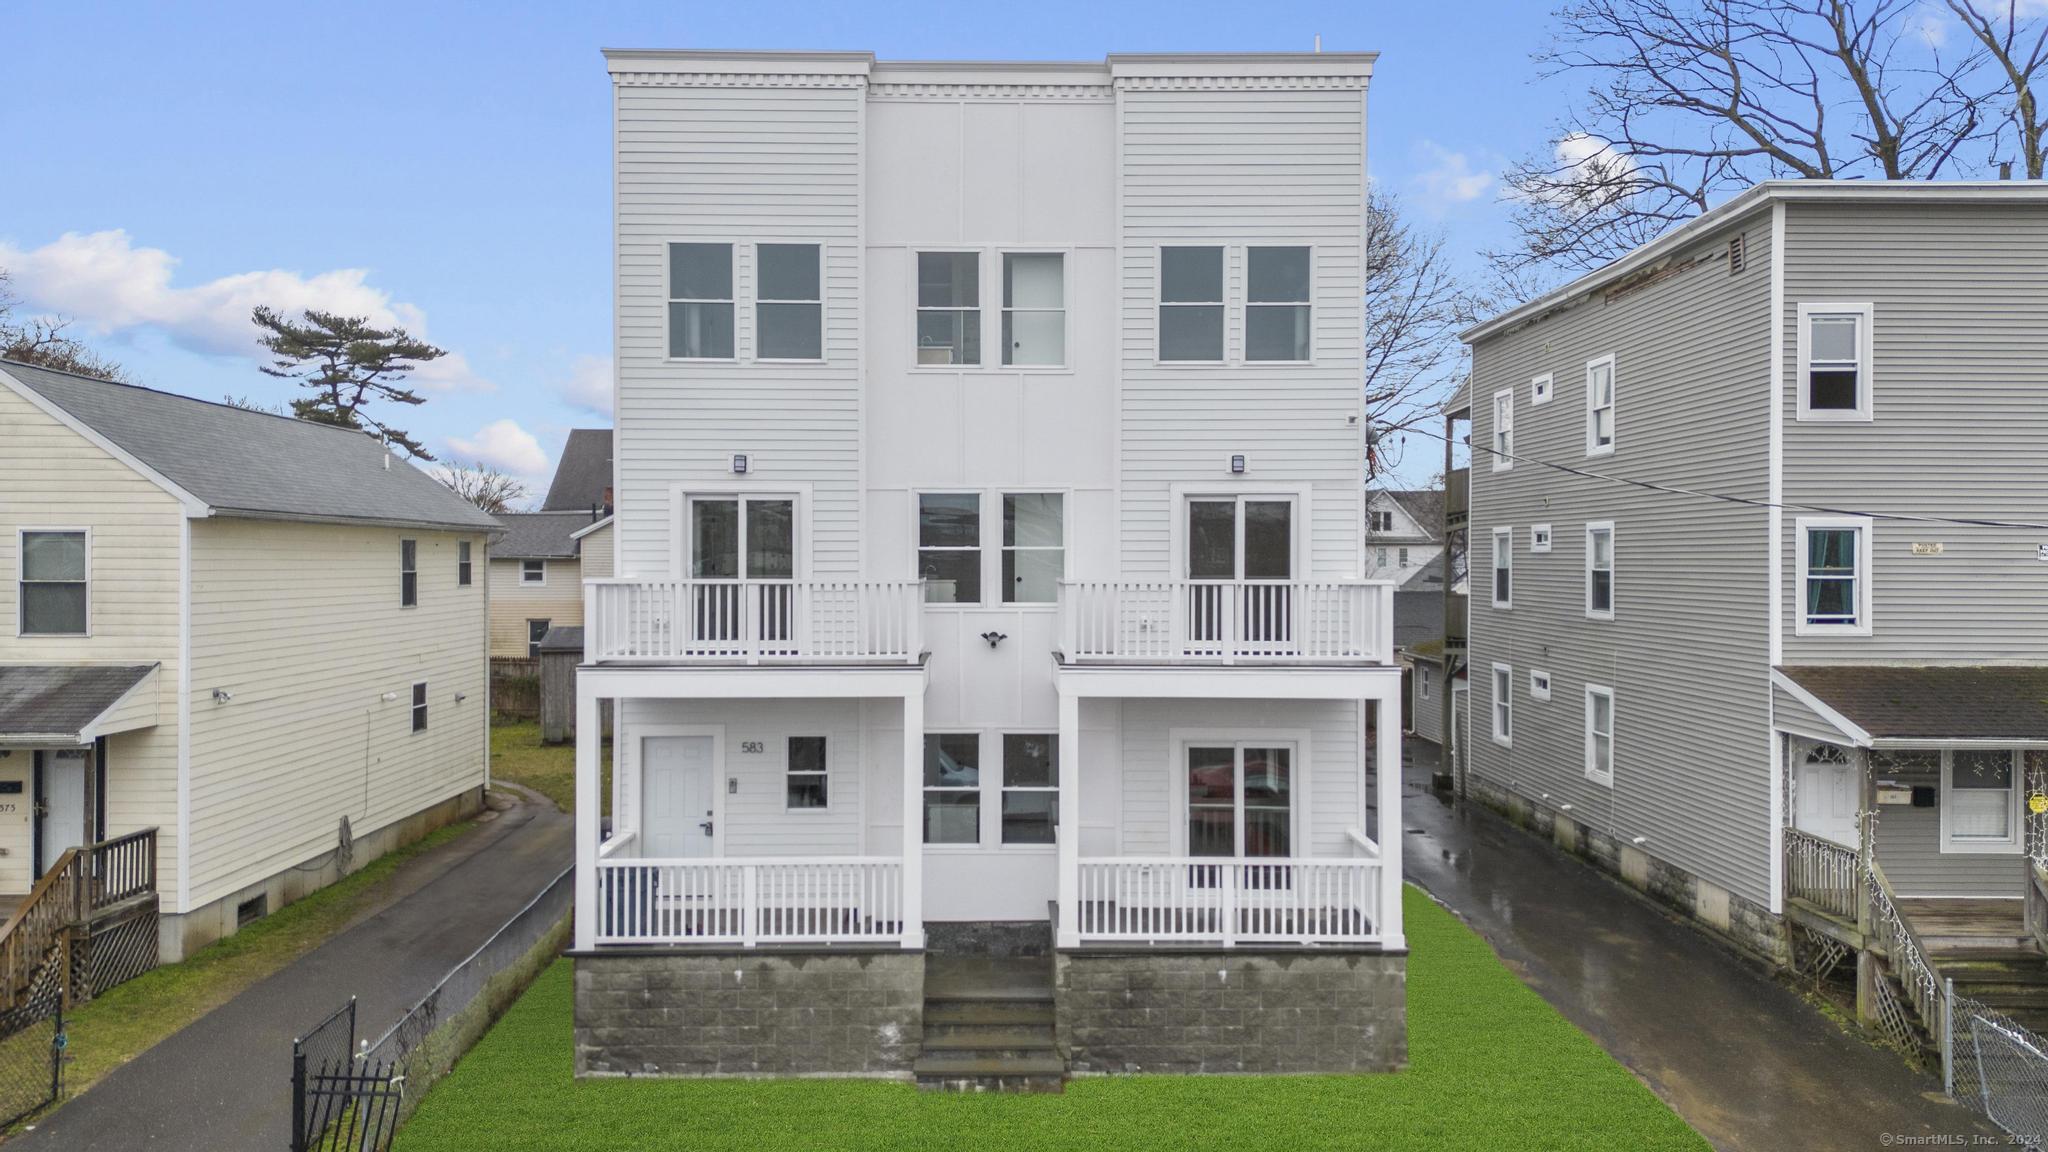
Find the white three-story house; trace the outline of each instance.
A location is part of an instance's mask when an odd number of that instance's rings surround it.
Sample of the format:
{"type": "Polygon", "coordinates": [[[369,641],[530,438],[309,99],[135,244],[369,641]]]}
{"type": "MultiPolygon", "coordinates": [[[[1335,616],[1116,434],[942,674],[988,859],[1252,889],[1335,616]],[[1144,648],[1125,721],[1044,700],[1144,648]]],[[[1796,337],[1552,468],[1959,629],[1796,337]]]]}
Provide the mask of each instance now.
{"type": "Polygon", "coordinates": [[[1018,1018],[1043,1044],[1004,1043],[1019,1078],[1114,1070],[1343,1070],[1393,1067],[1405,1058],[1399,851],[1399,672],[1392,659],[1391,582],[1364,581],[1362,355],[1367,54],[1118,56],[1091,63],[890,63],[861,53],[609,52],[615,103],[616,578],[587,581],[578,753],[578,1068],[585,1073],[751,1074],[849,1072],[953,1082],[999,1072],[951,1002],[990,992],[956,970],[964,959],[1033,1007],[1018,1018]],[[1205,1006],[1244,1015],[1238,1030],[1203,1029],[1203,988],[1246,999],[1205,1006]],[[616,707],[615,771],[601,783],[598,713],[616,707]]]}

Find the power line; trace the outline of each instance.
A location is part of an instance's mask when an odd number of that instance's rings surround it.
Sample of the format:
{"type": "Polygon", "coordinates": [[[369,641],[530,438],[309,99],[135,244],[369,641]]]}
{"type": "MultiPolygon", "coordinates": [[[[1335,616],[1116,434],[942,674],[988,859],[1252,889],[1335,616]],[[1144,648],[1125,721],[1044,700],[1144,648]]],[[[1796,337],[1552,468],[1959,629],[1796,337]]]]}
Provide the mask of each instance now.
{"type": "MultiPolygon", "coordinates": [[[[1712,500],[1744,506],[1831,515],[1864,517],[1870,519],[1943,525],[2048,531],[2048,524],[1979,518],[1933,516],[1895,512],[1885,512],[1774,501],[1699,490],[1618,476],[1520,454],[1500,452],[1489,445],[1474,445],[1468,437],[1464,442],[1471,453],[1484,452],[1493,458],[1531,464],[1578,477],[1663,493],[1712,500]]],[[[1415,425],[1401,430],[1456,444],[1449,436],[1415,425]]]]}

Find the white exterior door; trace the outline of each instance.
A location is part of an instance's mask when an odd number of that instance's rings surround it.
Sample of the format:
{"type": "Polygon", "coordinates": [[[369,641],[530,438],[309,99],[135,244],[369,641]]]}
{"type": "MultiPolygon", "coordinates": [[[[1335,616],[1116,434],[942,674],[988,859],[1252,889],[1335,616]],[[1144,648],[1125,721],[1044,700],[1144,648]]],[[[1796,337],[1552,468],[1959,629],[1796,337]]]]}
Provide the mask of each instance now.
{"type": "Polygon", "coordinates": [[[1838,749],[1827,747],[1802,756],[1795,784],[1796,804],[1795,822],[1799,829],[1852,848],[1861,848],[1857,817],[1860,798],[1860,773],[1852,760],[1838,749]]]}
{"type": "Polygon", "coordinates": [[[90,765],[90,754],[81,749],[46,752],[43,757],[43,801],[40,832],[41,858],[38,862],[37,875],[47,871],[64,851],[86,844],[86,774],[90,765]]]}
{"type": "Polygon", "coordinates": [[[1468,731],[1469,696],[1466,685],[1459,683],[1452,686],[1451,730],[1447,735],[1448,761],[1454,772],[1462,770],[1468,731]]]}
{"type": "Polygon", "coordinates": [[[712,736],[649,736],[642,741],[643,804],[642,853],[647,858],[667,859],[708,857],[714,855],[715,813],[714,741],[712,736]]]}

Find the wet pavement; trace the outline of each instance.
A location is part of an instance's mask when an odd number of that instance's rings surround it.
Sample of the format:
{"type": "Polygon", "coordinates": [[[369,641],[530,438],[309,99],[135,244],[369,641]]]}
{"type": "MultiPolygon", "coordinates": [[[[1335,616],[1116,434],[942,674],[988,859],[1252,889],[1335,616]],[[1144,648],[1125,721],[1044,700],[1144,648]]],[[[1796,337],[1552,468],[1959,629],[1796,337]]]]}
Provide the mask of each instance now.
{"type": "Polygon", "coordinates": [[[1441,801],[1426,788],[1437,750],[1410,740],[1404,769],[1405,874],[1481,933],[1524,981],[1646,1083],[1719,1150],[1864,1149],[1949,1143],[2005,1146],[2005,1137],[1974,1113],[1942,1096],[1939,1080],[1915,1071],[1896,1054],[1868,1043],[1849,1025],[1832,1020],[1754,961],[1678,920],[1600,872],[1478,806],[1441,801]]]}

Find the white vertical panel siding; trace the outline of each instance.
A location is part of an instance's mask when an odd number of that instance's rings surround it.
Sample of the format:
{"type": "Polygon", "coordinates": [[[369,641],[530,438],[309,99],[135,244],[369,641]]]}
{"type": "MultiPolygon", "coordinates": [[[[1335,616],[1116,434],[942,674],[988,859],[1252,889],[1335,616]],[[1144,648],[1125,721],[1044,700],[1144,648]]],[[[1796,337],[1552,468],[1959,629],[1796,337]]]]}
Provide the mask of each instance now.
{"type": "MultiPolygon", "coordinates": [[[[1524,462],[1501,472],[1475,447],[1471,523],[1479,578],[1491,578],[1487,550],[1495,527],[1514,527],[1513,608],[1498,611],[1481,589],[1471,608],[1472,772],[1554,808],[1570,803],[1573,817],[1625,843],[1641,835],[1643,851],[1760,903],[1769,901],[1771,769],[1769,749],[1766,510],[1585,479],[1524,462]],[[1616,690],[1615,785],[1598,786],[1584,777],[1585,686],[1590,682],[1616,690]],[[1586,522],[1615,522],[1614,620],[1588,620],[1585,613],[1586,522]],[[1495,662],[1513,665],[1513,747],[1491,740],[1495,662]],[[1553,526],[1552,551],[1532,555],[1528,531],[1535,522],[1553,526]],[[1552,673],[1551,699],[1539,702],[1528,695],[1531,669],[1552,673]]],[[[1617,294],[1597,296],[1475,346],[1472,396],[1516,391],[1515,453],[1606,474],[1758,499],[1768,496],[1769,215],[1753,214],[1687,248],[1660,277],[1617,294]],[[1586,457],[1586,361],[1616,356],[1617,451],[1586,457]],[[1738,231],[1748,238],[1747,270],[1732,276],[1724,256],[1728,239],[1738,231]],[[1538,408],[1528,404],[1529,380],[1545,371],[1554,374],[1554,400],[1538,408]]],[[[1471,433],[1474,446],[1492,443],[1492,405],[1477,403],[1471,433]]]]}
{"type": "MultiPolygon", "coordinates": [[[[1787,205],[1784,347],[1785,498],[1787,502],[1918,515],[2048,523],[2048,277],[2048,205],[1940,206],[1795,203],[1787,205]],[[1800,303],[1873,303],[1875,419],[1869,423],[1797,421],[1797,308],[1800,303]]],[[[2048,658],[2048,564],[2036,558],[2048,531],[1879,521],[1874,533],[1874,632],[1868,637],[1797,637],[1794,624],[1800,605],[1794,513],[1785,517],[1784,652],[1787,663],[2042,661],[2048,658]],[[1913,556],[1914,542],[1941,543],[1939,556],[1913,556]]]]}
{"type": "Polygon", "coordinates": [[[794,482],[812,485],[812,570],[820,576],[858,572],[860,166],[862,89],[856,86],[807,86],[801,76],[779,86],[743,86],[758,77],[723,77],[722,88],[621,75],[616,90],[618,407],[616,440],[618,570],[631,576],[667,573],[676,510],[669,507],[673,483],[731,486],[730,455],[746,452],[753,464],[745,483],[765,490],[794,482]],[[822,247],[826,340],[823,364],[754,364],[750,287],[754,278],[752,242],[818,242],[822,247]],[[671,241],[734,242],[738,364],[667,363],[667,245],[671,241]]]}
{"type": "Polygon", "coordinates": [[[522,561],[494,558],[489,562],[487,576],[490,582],[490,655],[494,658],[528,658],[528,620],[547,619],[552,626],[580,626],[583,622],[583,600],[581,563],[577,560],[547,559],[546,583],[538,586],[522,583],[522,561]]]}
{"type": "Polygon", "coordinates": [[[487,702],[484,587],[457,585],[457,541],[469,539],[475,556],[483,553],[482,535],[215,518],[194,522],[192,536],[191,860],[194,902],[199,906],[332,850],[344,815],[357,838],[484,783],[484,721],[487,702]],[[417,540],[418,605],[400,607],[400,539],[417,540]],[[428,729],[411,731],[411,686],[428,682],[428,729]],[[231,693],[230,703],[213,702],[215,687],[231,693]]]}
{"type": "Polygon", "coordinates": [[[1363,448],[1360,427],[1348,419],[1361,414],[1362,270],[1360,251],[1364,198],[1364,101],[1362,89],[1275,90],[1125,90],[1120,93],[1122,268],[1122,562],[1126,576],[1164,576],[1172,571],[1170,484],[1212,482],[1252,492],[1261,483],[1314,485],[1310,555],[1310,576],[1355,574],[1362,517],[1363,448]],[[1226,246],[1226,366],[1156,363],[1157,248],[1161,245],[1226,246]],[[1243,363],[1245,245],[1312,245],[1314,363],[1284,365],[1243,363]],[[1231,477],[1228,458],[1237,452],[1249,456],[1249,475],[1231,477]]]}
{"type": "Polygon", "coordinates": [[[116,835],[153,825],[159,826],[159,884],[169,910],[177,892],[177,716],[172,702],[178,677],[181,506],[163,490],[12,391],[0,387],[0,663],[161,663],[158,679],[164,703],[157,726],[110,740],[106,809],[109,833],[116,835]],[[90,528],[90,637],[18,637],[18,530],[37,526],[90,528]]]}
{"type": "MultiPolygon", "coordinates": [[[[723,726],[725,764],[713,768],[724,808],[723,850],[726,856],[839,856],[863,854],[862,701],[856,699],[770,700],[628,700],[624,708],[630,747],[624,755],[633,772],[640,770],[640,740],[661,734],[647,730],[654,725],[723,726]],[[824,735],[827,740],[827,809],[787,810],[787,739],[793,735],[824,735]],[[745,753],[747,742],[760,742],[761,753],[745,753]],[[738,782],[729,792],[727,780],[738,782]]],[[[901,760],[875,762],[878,769],[900,785],[901,760]]],[[[876,702],[877,714],[892,712],[894,701],[876,702]]],[[[900,732],[900,710],[892,729],[900,732]]]]}

